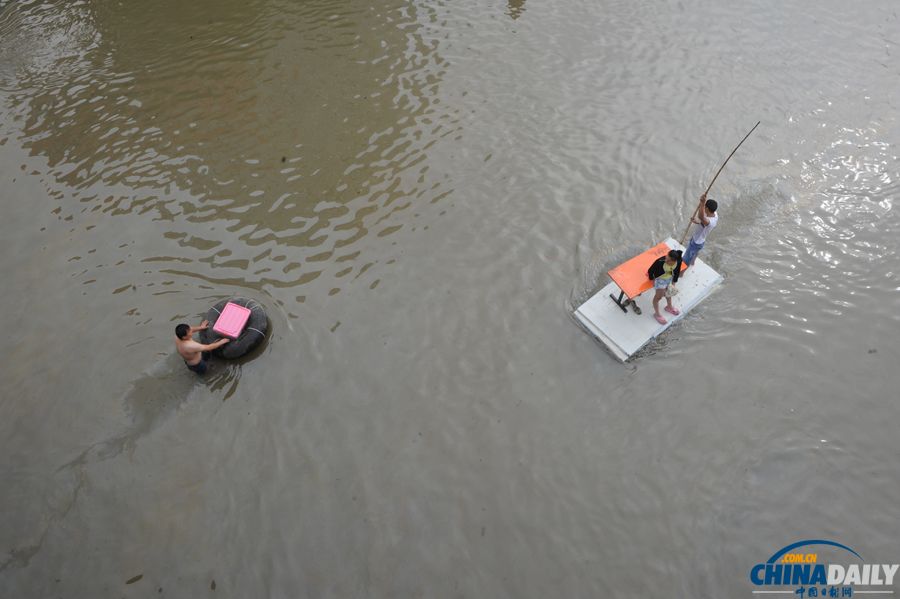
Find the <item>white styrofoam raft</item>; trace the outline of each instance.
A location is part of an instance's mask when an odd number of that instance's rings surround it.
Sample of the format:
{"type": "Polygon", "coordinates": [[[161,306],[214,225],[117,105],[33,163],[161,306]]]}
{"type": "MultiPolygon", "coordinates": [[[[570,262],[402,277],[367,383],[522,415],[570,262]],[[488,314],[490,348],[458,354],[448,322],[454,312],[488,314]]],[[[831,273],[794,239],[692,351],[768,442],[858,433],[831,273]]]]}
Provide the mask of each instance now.
{"type": "MultiPolygon", "coordinates": [[[[575,317],[596,337],[605,344],[620,361],[626,361],[651,340],[680,320],[709,295],[723,280],[722,276],[697,257],[693,266],[680,275],[677,286],[680,291],[673,299],[673,305],[682,312],[677,317],[665,312],[665,298],[660,301],[661,314],[668,320],[666,324],[659,324],[653,316],[652,298],[655,292],[652,288],[633,299],[642,310],[642,315],[635,314],[630,305],[626,313],[610,298],[610,294],[618,297],[620,289],[614,282],[610,282],[575,311],[575,317]]],[[[673,249],[684,249],[672,238],[665,241],[673,249]]]]}

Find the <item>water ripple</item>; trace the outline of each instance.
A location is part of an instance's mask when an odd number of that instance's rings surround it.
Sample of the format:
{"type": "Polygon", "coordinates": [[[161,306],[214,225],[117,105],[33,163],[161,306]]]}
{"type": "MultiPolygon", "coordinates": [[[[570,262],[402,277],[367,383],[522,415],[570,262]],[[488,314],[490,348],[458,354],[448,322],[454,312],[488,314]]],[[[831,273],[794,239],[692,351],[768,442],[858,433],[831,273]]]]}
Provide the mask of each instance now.
{"type": "Polygon", "coordinates": [[[365,237],[390,237],[412,220],[403,214],[414,206],[436,202],[450,193],[443,178],[429,171],[426,154],[441,137],[458,129],[454,115],[437,104],[436,93],[446,69],[445,61],[423,33],[423,25],[433,20],[432,10],[399,2],[376,6],[351,6],[324,1],[285,6],[256,1],[212,19],[202,5],[192,6],[176,25],[148,22],[126,40],[116,32],[138,16],[126,7],[80,3],[19,4],[4,11],[3,30],[15,34],[5,38],[2,51],[20,59],[15,73],[5,73],[8,119],[22,121],[19,140],[29,151],[47,159],[49,190],[66,190],[74,198],[61,206],[60,219],[95,212],[121,217],[136,214],[167,223],[165,238],[183,238],[203,223],[209,224],[206,247],[179,260],[195,266],[174,268],[155,258],[159,271],[248,286],[291,287],[311,280],[313,273],[359,271],[366,261],[323,270],[320,256],[347,257],[365,237]],[[25,63],[11,44],[36,47],[25,63]]]}

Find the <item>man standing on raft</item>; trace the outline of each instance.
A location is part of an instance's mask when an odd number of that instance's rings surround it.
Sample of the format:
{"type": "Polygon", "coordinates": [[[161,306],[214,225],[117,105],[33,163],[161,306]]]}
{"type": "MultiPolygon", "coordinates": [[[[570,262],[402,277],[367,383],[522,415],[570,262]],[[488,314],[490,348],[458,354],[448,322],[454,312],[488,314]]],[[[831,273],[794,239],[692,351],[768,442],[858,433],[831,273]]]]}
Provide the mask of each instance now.
{"type": "Polygon", "coordinates": [[[206,374],[208,367],[209,352],[216,349],[229,342],[230,338],[223,338],[211,344],[201,344],[193,340],[192,335],[197,332],[208,328],[208,321],[204,319],[198,327],[192,327],[183,323],[176,326],[176,349],[184,360],[187,368],[199,375],[206,374]]]}
{"type": "Polygon", "coordinates": [[[704,247],[707,236],[712,229],[717,225],[718,217],[716,213],[718,203],[714,200],[707,200],[705,193],[700,196],[700,205],[696,213],[698,218],[692,218],[691,222],[697,225],[695,228],[683,257],[683,261],[687,267],[692,266],[695,259],[700,250],[704,247]]]}

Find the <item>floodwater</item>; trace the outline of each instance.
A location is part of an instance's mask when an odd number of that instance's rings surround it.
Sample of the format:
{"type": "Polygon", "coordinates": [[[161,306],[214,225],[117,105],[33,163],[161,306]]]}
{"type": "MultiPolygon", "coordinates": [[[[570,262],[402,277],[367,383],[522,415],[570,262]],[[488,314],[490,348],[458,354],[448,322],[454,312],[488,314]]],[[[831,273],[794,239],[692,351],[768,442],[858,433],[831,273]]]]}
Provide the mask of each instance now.
{"type": "Polygon", "coordinates": [[[0,370],[0,597],[750,597],[749,568],[794,540],[823,537],[847,544],[874,563],[900,562],[900,343],[900,212],[894,204],[900,194],[900,23],[897,2],[542,1],[110,1],[0,1],[0,320],[5,338],[0,370]],[[698,196],[731,148],[757,120],[763,121],[715,184],[721,220],[701,256],[725,276],[725,284],[692,314],[624,366],[574,324],[571,310],[604,284],[608,266],[681,230],[698,196]],[[173,354],[173,325],[199,321],[208,306],[232,293],[258,298],[268,309],[272,335],[260,354],[238,363],[217,363],[208,378],[198,379],[173,354]]]}

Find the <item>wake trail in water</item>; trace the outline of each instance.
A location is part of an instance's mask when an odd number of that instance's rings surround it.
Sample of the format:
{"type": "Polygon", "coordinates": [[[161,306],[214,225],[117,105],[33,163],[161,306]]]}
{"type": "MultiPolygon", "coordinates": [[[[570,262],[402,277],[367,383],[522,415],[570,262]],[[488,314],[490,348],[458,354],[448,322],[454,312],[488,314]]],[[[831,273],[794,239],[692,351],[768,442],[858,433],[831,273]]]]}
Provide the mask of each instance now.
{"type": "Polygon", "coordinates": [[[127,450],[129,457],[134,451],[138,442],[166,422],[204,386],[213,391],[225,389],[224,401],[235,393],[240,376],[240,365],[230,365],[214,364],[211,375],[204,379],[200,379],[185,371],[182,361],[177,355],[172,354],[134,380],[122,400],[124,411],[130,418],[130,423],[120,432],[106,439],[93,443],[73,459],[59,467],[54,476],[62,478],[58,486],[61,490],[34,541],[9,550],[7,558],[0,563],[0,573],[12,566],[25,567],[33,556],[38,553],[49,532],[55,524],[64,520],[75,505],[82,490],[89,484],[88,466],[117,457],[127,450]]]}

